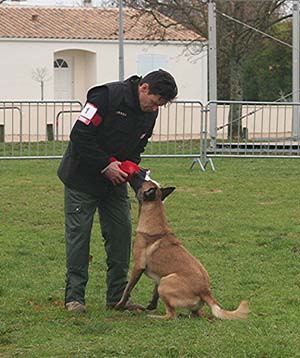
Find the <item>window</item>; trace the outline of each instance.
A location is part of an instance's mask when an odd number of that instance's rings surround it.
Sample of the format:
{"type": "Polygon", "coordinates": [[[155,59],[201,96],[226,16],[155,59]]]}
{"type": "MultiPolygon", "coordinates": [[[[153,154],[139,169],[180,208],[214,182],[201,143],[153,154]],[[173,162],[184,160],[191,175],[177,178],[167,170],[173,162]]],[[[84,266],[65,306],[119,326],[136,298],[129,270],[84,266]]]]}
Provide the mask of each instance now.
{"type": "Polygon", "coordinates": [[[149,72],[159,69],[159,68],[166,69],[168,62],[167,56],[163,55],[155,54],[142,54],[144,55],[139,55],[137,59],[137,68],[138,72],[140,75],[144,75],[149,72]]]}
{"type": "Polygon", "coordinates": [[[68,68],[68,65],[66,61],[62,59],[56,59],[54,62],[54,68],[68,68]]]}

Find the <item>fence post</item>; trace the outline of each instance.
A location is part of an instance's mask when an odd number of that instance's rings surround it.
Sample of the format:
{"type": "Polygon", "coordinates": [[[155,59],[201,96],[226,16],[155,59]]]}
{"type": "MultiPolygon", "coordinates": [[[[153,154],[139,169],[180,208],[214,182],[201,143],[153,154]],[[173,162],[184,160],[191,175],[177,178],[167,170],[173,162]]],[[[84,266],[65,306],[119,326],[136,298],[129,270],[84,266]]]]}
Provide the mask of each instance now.
{"type": "Polygon", "coordinates": [[[215,168],[211,158],[208,158],[207,154],[208,144],[207,133],[208,135],[208,120],[207,115],[209,111],[209,107],[207,104],[205,108],[204,109],[202,104],[201,105],[200,129],[200,150],[199,157],[195,158],[192,162],[190,169],[191,170],[196,163],[199,164],[200,167],[202,171],[205,171],[208,163],[210,164],[212,170],[215,171],[215,168]]]}

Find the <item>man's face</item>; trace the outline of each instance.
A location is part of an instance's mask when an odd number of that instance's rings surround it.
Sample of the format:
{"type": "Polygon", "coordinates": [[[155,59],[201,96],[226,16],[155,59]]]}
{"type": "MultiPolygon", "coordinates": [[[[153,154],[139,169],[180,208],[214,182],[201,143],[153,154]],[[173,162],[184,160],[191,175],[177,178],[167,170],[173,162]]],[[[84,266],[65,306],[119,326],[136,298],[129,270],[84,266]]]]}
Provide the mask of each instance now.
{"type": "Polygon", "coordinates": [[[153,112],[157,111],[159,107],[164,105],[168,102],[160,96],[159,95],[149,94],[149,84],[145,83],[139,86],[139,99],[141,110],[145,112],[153,112]]]}

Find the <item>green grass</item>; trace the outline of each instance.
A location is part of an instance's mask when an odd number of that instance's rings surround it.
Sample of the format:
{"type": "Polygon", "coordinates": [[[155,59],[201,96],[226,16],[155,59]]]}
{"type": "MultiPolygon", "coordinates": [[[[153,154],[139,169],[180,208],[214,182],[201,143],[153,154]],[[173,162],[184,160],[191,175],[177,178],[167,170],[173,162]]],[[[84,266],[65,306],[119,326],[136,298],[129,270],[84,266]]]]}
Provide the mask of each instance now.
{"type": "MultiPolygon", "coordinates": [[[[288,146],[291,145],[290,140],[286,140],[286,148],[272,148],[271,138],[258,141],[231,140],[227,139],[223,140],[220,139],[216,140],[219,147],[211,151],[209,139],[207,145],[208,151],[212,154],[228,154],[236,153],[240,155],[270,155],[270,157],[277,155],[299,155],[300,151],[299,145],[295,144],[293,148],[288,146]],[[256,144],[257,147],[249,148],[245,151],[242,146],[236,147],[235,144],[256,144]],[[258,146],[259,143],[261,147],[258,146]]],[[[23,157],[57,157],[62,156],[66,149],[69,141],[60,141],[56,140],[54,141],[13,142],[0,142],[0,158],[23,157]]],[[[186,138],[184,139],[153,141],[149,141],[144,153],[144,155],[151,156],[160,156],[164,155],[181,156],[198,156],[202,147],[201,139],[186,138]]]]}
{"type": "MultiPolygon", "coordinates": [[[[0,157],[12,157],[45,156],[62,156],[68,144],[68,141],[34,141],[32,142],[15,142],[0,143],[0,157]]],[[[197,155],[200,150],[200,139],[196,139],[190,138],[191,139],[162,141],[154,142],[150,142],[146,148],[145,154],[150,155],[164,155],[168,154],[175,155],[185,155],[192,154],[197,155]]]]}
{"type": "Polygon", "coordinates": [[[12,143],[14,142],[6,143],[0,143],[0,157],[13,157],[44,156],[62,156],[68,144],[68,141],[41,141],[39,142],[36,141],[32,142],[21,142],[12,143]]]}
{"type": "MultiPolygon", "coordinates": [[[[81,316],[68,313],[63,309],[65,261],[64,246],[63,187],[56,176],[58,160],[0,161],[1,202],[0,211],[0,358],[20,357],[33,358],[135,357],[266,358],[300,357],[300,241],[299,186],[300,168],[298,160],[260,159],[214,159],[216,173],[209,170],[203,174],[196,166],[190,173],[189,168],[191,161],[187,159],[144,159],[143,166],[151,168],[153,177],[164,185],[174,185],[178,188],[167,200],[165,206],[168,219],[174,232],[191,252],[200,259],[210,274],[214,296],[224,308],[234,309],[241,299],[248,299],[252,313],[247,321],[232,322],[212,319],[209,308],[205,307],[207,317],[196,319],[179,319],[167,322],[148,318],[147,313],[133,314],[105,310],[105,258],[103,245],[97,222],[94,226],[91,249],[94,258],[90,268],[90,279],[87,291],[88,314],[81,316]]],[[[133,291],[133,301],[145,304],[149,301],[152,289],[152,281],[144,276],[133,291]]],[[[137,221],[137,205],[133,199],[132,212],[134,227],[137,221]]],[[[164,306],[160,303],[157,312],[164,315],[164,306]]]]}

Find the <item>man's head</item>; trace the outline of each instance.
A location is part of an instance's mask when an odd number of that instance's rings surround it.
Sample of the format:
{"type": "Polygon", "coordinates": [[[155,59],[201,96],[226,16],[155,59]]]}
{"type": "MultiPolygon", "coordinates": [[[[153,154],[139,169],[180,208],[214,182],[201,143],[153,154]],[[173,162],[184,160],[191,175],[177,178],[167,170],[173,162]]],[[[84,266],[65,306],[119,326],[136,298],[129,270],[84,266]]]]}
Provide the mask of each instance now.
{"type": "Polygon", "coordinates": [[[163,70],[159,69],[159,70],[151,72],[141,79],[138,89],[140,105],[142,111],[147,112],[154,112],[158,110],[158,107],[162,106],[166,104],[177,96],[178,91],[177,86],[175,80],[171,74],[163,70]]]}

